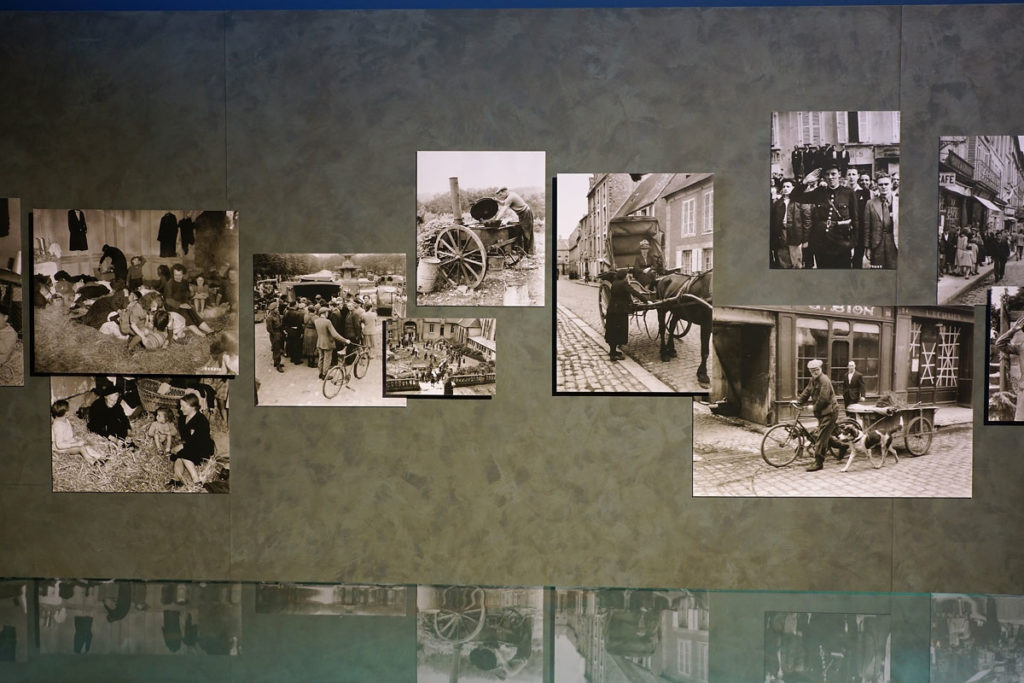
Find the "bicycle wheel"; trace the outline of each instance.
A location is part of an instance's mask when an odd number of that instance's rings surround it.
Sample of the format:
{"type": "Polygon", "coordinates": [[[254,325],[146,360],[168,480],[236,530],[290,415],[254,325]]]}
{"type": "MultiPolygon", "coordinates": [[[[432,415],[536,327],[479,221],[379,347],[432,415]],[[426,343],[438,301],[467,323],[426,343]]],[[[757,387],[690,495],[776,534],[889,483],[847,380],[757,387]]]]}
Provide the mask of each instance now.
{"type": "Polygon", "coordinates": [[[765,433],[761,443],[761,456],[766,463],[774,467],[782,467],[791,463],[799,457],[804,447],[804,438],[796,426],[790,423],[782,423],[772,427],[765,433]]]}
{"type": "Polygon", "coordinates": [[[365,375],[368,369],[370,362],[370,356],[368,350],[362,350],[358,352],[353,365],[353,372],[356,378],[359,379],[365,375]]]}
{"type": "Polygon", "coordinates": [[[929,451],[933,436],[933,426],[930,420],[924,417],[918,416],[910,420],[906,427],[904,434],[907,449],[912,455],[916,456],[923,455],[929,451]]]}
{"type": "Polygon", "coordinates": [[[327,372],[323,381],[322,390],[323,395],[329,399],[334,398],[348,382],[347,374],[342,366],[333,366],[327,372]]]}

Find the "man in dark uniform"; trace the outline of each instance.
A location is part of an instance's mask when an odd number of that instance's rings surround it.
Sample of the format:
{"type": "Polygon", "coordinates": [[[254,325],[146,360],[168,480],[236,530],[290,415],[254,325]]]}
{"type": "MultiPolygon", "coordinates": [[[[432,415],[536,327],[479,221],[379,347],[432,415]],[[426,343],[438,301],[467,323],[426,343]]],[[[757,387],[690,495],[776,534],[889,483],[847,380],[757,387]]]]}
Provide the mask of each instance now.
{"type": "Polygon", "coordinates": [[[859,219],[857,209],[857,199],[853,189],[840,186],[840,172],[837,165],[830,165],[825,172],[826,186],[814,188],[808,186],[795,200],[811,206],[809,241],[818,268],[849,269],[851,265],[852,249],[855,228],[859,219]]]}
{"type": "Polygon", "coordinates": [[[269,336],[275,369],[279,372],[284,372],[282,364],[282,355],[284,347],[284,332],[282,319],[280,313],[278,312],[279,302],[275,300],[268,304],[265,320],[265,325],[269,336]]]}
{"type": "Polygon", "coordinates": [[[814,464],[806,469],[809,473],[823,469],[824,456],[828,447],[835,425],[838,407],[831,381],[822,371],[822,361],[814,359],[808,362],[807,366],[811,375],[810,381],[794,403],[798,408],[809,399],[812,403],[814,416],[818,419],[818,429],[814,464]]]}
{"type": "Polygon", "coordinates": [[[640,253],[636,257],[632,266],[632,274],[635,279],[648,289],[652,288],[657,277],[664,273],[664,269],[662,261],[659,255],[651,251],[650,243],[647,239],[643,239],[639,244],[640,253]]]}

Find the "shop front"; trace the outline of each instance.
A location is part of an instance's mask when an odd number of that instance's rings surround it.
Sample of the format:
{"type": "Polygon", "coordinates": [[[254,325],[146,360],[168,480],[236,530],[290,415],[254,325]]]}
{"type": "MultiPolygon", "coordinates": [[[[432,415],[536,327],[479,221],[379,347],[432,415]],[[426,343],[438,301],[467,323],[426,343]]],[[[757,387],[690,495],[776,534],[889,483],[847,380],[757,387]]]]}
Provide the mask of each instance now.
{"type": "Polygon", "coordinates": [[[903,351],[895,354],[894,392],[910,404],[916,403],[955,404],[970,406],[973,378],[971,358],[974,321],[973,308],[966,306],[943,307],[898,307],[896,314],[896,348],[903,351]]]}

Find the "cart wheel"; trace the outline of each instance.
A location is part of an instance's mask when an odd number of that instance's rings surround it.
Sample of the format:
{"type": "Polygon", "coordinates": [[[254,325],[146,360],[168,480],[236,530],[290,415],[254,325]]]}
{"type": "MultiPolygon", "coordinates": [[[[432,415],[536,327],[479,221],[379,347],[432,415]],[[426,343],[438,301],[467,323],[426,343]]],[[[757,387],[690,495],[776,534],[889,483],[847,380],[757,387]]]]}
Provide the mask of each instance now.
{"type": "MultiPolygon", "coordinates": [[[[685,323],[685,327],[683,327],[681,332],[678,331],[672,335],[674,339],[681,339],[685,337],[690,330],[692,326],[692,321],[678,318],[679,323],[685,323]]],[[[677,331],[679,328],[678,323],[677,325],[677,331]]]]}
{"type": "Polygon", "coordinates": [[[484,627],[486,615],[482,588],[450,587],[445,590],[441,609],[434,616],[434,628],[437,635],[444,640],[455,643],[462,643],[474,639],[484,627]]]}
{"type": "Polygon", "coordinates": [[[598,302],[600,318],[603,326],[606,322],[606,317],[610,299],[610,293],[611,285],[606,281],[602,280],[600,284],[599,293],[599,300],[598,302]]]}
{"type": "Polygon", "coordinates": [[[346,374],[341,366],[333,366],[327,372],[323,381],[322,388],[322,392],[325,397],[329,399],[334,398],[338,394],[348,381],[346,374]]]}
{"type": "Polygon", "coordinates": [[[447,281],[454,285],[466,285],[471,288],[477,286],[483,279],[486,269],[486,250],[480,238],[472,231],[462,226],[453,225],[446,228],[438,235],[435,245],[435,255],[440,261],[440,271],[447,281]]]}
{"type": "Polygon", "coordinates": [[[503,250],[504,262],[504,266],[514,266],[526,255],[525,251],[518,245],[513,245],[503,250]]]}
{"type": "Polygon", "coordinates": [[[357,379],[361,379],[367,372],[370,362],[370,357],[368,351],[363,350],[358,353],[353,364],[353,374],[357,379]]]}
{"type": "Polygon", "coordinates": [[[774,467],[782,467],[791,463],[801,455],[804,447],[804,439],[794,424],[782,423],[774,426],[765,433],[761,445],[761,455],[765,462],[774,467]]]}
{"type": "Polygon", "coordinates": [[[910,420],[906,427],[904,434],[907,450],[913,455],[917,456],[926,454],[930,448],[933,437],[933,426],[930,420],[921,416],[917,416],[910,420]]]}

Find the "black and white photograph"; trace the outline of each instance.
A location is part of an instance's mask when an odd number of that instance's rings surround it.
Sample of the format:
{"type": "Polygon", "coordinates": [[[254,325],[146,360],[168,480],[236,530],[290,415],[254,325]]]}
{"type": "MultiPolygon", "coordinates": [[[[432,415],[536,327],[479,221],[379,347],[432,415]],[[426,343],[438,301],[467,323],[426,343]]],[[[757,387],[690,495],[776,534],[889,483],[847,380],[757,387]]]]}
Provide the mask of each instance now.
{"type": "Polygon", "coordinates": [[[242,650],[242,587],[240,583],[139,581],[129,580],[58,579],[37,581],[39,653],[46,655],[72,654],[83,655],[240,655],[242,650]]]}
{"type": "Polygon", "coordinates": [[[898,263],[899,228],[900,111],[797,111],[772,113],[771,124],[770,244],[769,267],[773,269],[895,269],[898,263]]]}
{"type": "Polygon", "coordinates": [[[495,680],[514,680],[518,683],[541,683],[543,679],[544,646],[543,588],[487,588],[476,586],[421,586],[417,586],[417,683],[482,683],[495,680]]]}
{"type": "Polygon", "coordinates": [[[238,216],[234,211],[72,210],[33,210],[33,371],[42,374],[80,374],[235,375],[239,370],[225,359],[237,359],[238,327],[238,216]]]}
{"type": "Polygon", "coordinates": [[[702,590],[669,589],[665,590],[580,588],[555,590],[554,681],[570,683],[588,683],[592,681],[675,681],[691,683],[707,683],[709,679],[709,641],[710,625],[709,592],[702,590]]]}
{"type": "Polygon", "coordinates": [[[261,583],[256,586],[256,614],[282,614],[312,616],[318,615],[339,616],[407,616],[407,587],[400,585],[365,585],[298,583],[261,583]]]}
{"type": "Polygon", "coordinates": [[[26,580],[0,580],[0,663],[24,662],[28,661],[30,634],[34,629],[29,629],[29,592],[34,584],[26,580]]]}
{"type": "Polygon", "coordinates": [[[23,264],[21,231],[20,200],[13,198],[0,198],[0,386],[24,386],[24,327],[22,323],[22,282],[23,264]]]}
{"type": "Polygon", "coordinates": [[[416,225],[417,259],[416,304],[420,306],[543,306],[545,302],[546,254],[546,188],[545,153],[537,151],[420,151],[417,155],[417,208],[416,225]]]}
{"type": "Polygon", "coordinates": [[[788,683],[820,681],[856,681],[860,683],[888,683],[891,679],[891,617],[887,614],[856,614],[850,613],[769,611],[765,613],[764,683],[788,683]]]}
{"type": "Polygon", "coordinates": [[[1024,286],[1024,151],[1021,136],[944,136],[939,138],[939,170],[938,265],[937,302],[941,304],[983,305],[987,303],[986,291],[992,286],[1024,286]]]}
{"type": "Polygon", "coordinates": [[[709,389],[709,356],[712,327],[712,283],[714,219],[714,179],[711,173],[595,173],[587,174],[559,174],[556,179],[557,256],[554,394],[706,394],[709,389]]]}
{"type": "Polygon", "coordinates": [[[1024,679],[1024,596],[1005,595],[932,594],[931,599],[931,683],[958,683],[967,682],[1016,683],[1024,679]]]}
{"type": "Polygon", "coordinates": [[[405,406],[404,399],[385,397],[383,378],[383,322],[406,313],[406,255],[399,253],[325,254],[287,254],[255,254],[253,284],[256,397],[259,406],[405,406]]]}
{"type": "Polygon", "coordinates": [[[888,307],[860,305],[715,308],[713,378],[709,402],[693,401],[693,496],[971,498],[972,492],[973,436],[972,386],[977,373],[973,367],[975,309],[965,306],[888,307]]]}
{"type": "Polygon", "coordinates": [[[230,381],[222,377],[51,376],[51,402],[50,406],[53,492],[151,493],[156,492],[202,493],[229,493],[230,456],[228,418],[230,381]]]}
{"type": "Polygon", "coordinates": [[[496,390],[496,320],[492,318],[413,318],[395,317],[384,324],[384,350],[385,396],[420,398],[492,398],[496,390]]]}
{"type": "Polygon", "coordinates": [[[994,287],[989,290],[988,314],[989,328],[987,352],[988,372],[988,399],[986,423],[993,424],[1024,423],[1024,385],[1022,379],[1024,366],[1024,287],[994,287]]]}

